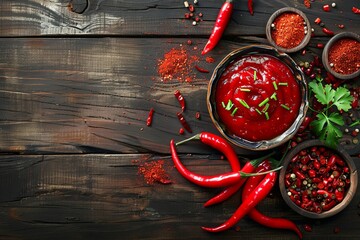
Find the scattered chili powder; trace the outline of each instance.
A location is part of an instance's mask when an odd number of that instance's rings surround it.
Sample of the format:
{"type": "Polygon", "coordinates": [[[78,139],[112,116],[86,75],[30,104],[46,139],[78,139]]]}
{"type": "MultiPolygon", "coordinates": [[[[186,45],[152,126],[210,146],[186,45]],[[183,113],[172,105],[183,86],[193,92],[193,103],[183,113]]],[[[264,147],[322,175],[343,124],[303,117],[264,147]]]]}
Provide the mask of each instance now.
{"type": "Polygon", "coordinates": [[[211,63],[215,62],[215,59],[212,57],[206,57],[206,61],[207,63],[211,63]]]}
{"type": "Polygon", "coordinates": [[[310,8],[311,7],[311,3],[310,0],[304,0],[304,4],[306,8],[310,8]]]}
{"type": "Polygon", "coordinates": [[[329,63],[333,65],[332,67],[335,72],[342,74],[350,74],[355,72],[360,69],[360,43],[354,39],[346,38],[338,41],[329,49],[329,63]]]}
{"type": "Polygon", "coordinates": [[[192,69],[194,64],[199,61],[199,57],[195,56],[190,56],[187,51],[183,48],[178,49],[172,48],[171,50],[164,54],[164,57],[158,61],[158,72],[161,77],[164,81],[169,81],[175,79],[182,81],[191,82],[193,75],[192,69]]]}
{"type": "Polygon", "coordinates": [[[164,167],[164,160],[157,160],[155,161],[144,162],[138,166],[138,174],[143,176],[146,182],[146,183],[151,185],[155,183],[156,182],[164,184],[168,184],[172,183],[164,167]]]}
{"type": "Polygon", "coordinates": [[[295,13],[283,13],[275,19],[273,23],[274,27],[272,30],[272,37],[276,44],[281,47],[288,49],[293,48],[299,45],[305,37],[304,20],[299,14],[295,13]]]}

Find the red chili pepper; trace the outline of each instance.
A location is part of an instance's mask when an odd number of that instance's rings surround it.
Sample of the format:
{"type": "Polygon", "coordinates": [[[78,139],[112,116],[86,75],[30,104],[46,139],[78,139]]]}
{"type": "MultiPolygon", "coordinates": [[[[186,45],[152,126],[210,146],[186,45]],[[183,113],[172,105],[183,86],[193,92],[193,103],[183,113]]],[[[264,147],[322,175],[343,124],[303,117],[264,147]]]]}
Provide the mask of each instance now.
{"type": "Polygon", "coordinates": [[[352,7],[352,12],[356,14],[360,14],[360,9],[355,7],[352,7]]]}
{"type": "MultiPolygon", "coordinates": [[[[242,179],[236,184],[227,188],[217,195],[209,200],[204,204],[204,207],[208,207],[222,202],[227,199],[239,190],[242,186],[245,183],[246,179],[242,179]]],[[[263,161],[275,153],[270,153],[270,154],[260,158],[252,160],[247,162],[241,170],[244,173],[252,173],[255,171],[256,167],[260,165],[264,162],[269,160],[267,160],[263,161]]]]}
{"type": "Polygon", "coordinates": [[[177,154],[175,145],[174,140],[170,140],[170,150],[172,157],[173,163],[174,161],[175,166],[181,175],[189,181],[203,187],[211,187],[209,188],[223,187],[231,185],[236,183],[241,180],[242,177],[240,172],[232,172],[210,176],[206,176],[197,174],[192,172],[185,167],[181,162],[177,154]]]}
{"type": "Polygon", "coordinates": [[[249,13],[252,15],[254,14],[253,7],[253,1],[252,0],[248,0],[247,4],[249,13]]]}
{"type": "Polygon", "coordinates": [[[148,115],[147,120],[147,126],[150,126],[152,123],[153,116],[154,110],[155,109],[151,108],[148,115]]]}
{"type": "Polygon", "coordinates": [[[201,54],[203,55],[207,53],[213,49],[217,44],[220,40],[229,21],[230,21],[231,15],[233,11],[233,0],[226,0],[219,12],[214,26],[211,34],[206,45],[205,46],[201,54]]]}
{"type": "MultiPolygon", "coordinates": [[[[301,240],[302,238],[302,234],[300,230],[296,225],[295,223],[287,219],[283,218],[275,218],[269,217],[263,214],[255,208],[253,208],[248,214],[249,217],[260,224],[271,228],[282,229],[286,229],[294,231],[299,237],[301,240]]],[[[264,177],[264,175],[258,175],[260,176],[249,177],[243,189],[242,194],[242,200],[246,199],[249,195],[260,182],[264,177]]],[[[270,165],[266,166],[262,166],[261,168],[260,164],[256,171],[257,172],[265,171],[268,170],[264,167],[269,167],[270,169],[270,165]]]]}
{"type": "Polygon", "coordinates": [[[184,117],[182,113],[180,111],[178,114],[177,112],[177,116],[179,120],[182,125],[188,132],[192,133],[192,131],[190,127],[184,117]]]}
{"type": "Polygon", "coordinates": [[[312,119],[310,118],[312,117],[306,116],[303,121],[300,127],[299,128],[298,133],[301,133],[305,131],[309,125],[312,119]]]}
{"type": "Polygon", "coordinates": [[[196,65],[195,66],[196,70],[197,70],[202,73],[209,73],[209,70],[202,68],[196,65]]]}
{"type": "Polygon", "coordinates": [[[264,178],[259,184],[249,195],[242,203],[232,216],[224,223],[217,227],[211,228],[206,227],[202,227],[202,229],[211,232],[218,232],[226,230],[232,227],[242,218],[248,213],[260,202],[268,195],[275,184],[277,176],[277,172],[272,172],[267,174],[264,178]]]}
{"type": "Polygon", "coordinates": [[[186,106],[184,97],[183,96],[179,90],[176,90],[174,93],[175,96],[180,104],[182,111],[185,111],[185,106],[186,106]]]}
{"type": "Polygon", "coordinates": [[[334,35],[334,32],[326,28],[322,28],[322,31],[326,34],[332,36],[334,35]]]}

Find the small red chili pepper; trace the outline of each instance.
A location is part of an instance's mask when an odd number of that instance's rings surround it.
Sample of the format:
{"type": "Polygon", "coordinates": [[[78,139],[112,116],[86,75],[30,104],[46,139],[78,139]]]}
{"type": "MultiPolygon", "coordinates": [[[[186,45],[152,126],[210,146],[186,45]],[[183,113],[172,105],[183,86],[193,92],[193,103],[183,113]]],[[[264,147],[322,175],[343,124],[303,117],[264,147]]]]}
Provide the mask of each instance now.
{"type": "Polygon", "coordinates": [[[148,115],[147,120],[147,126],[150,126],[152,123],[153,116],[154,110],[155,109],[151,108],[148,115]]]}
{"type": "Polygon", "coordinates": [[[202,68],[196,65],[195,66],[196,70],[197,70],[202,73],[209,73],[209,70],[202,68]]]}
{"type": "Polygon", "coordinates": [[[253,6],[253,1],[252,0],[248,0],[247,2],[248,10],[251,15],[254,15],[253,6]]]}
{"type": "Polygon", "coordinates": [[[183,96],[179,90],[176,90],[174,93],[175,97],[176,97],[181,107],[182,111],[185,111],[185,106],[186,106],[184,97],[183,96]]]}
{"type": "Polygon", "coordinates": [[[232,227],[242,218],[248,213],[260,202],[268,195],[275,184],[277,176],[277,172],[272,172],[267,174],[264,178],[259,184],[249,195],[242,203],[231,217],[224,223],[217,227],[211,228],[206,227],[202,227],[203,230],[210,232],[218,232],[226,230],[232,227]]]}
{"type": "Polygon", "coordinates": [[[185,119],[182,113],[180,112],[176,114],[178,115],[177,116],[179,120],[182,125],[188,132],[192,133],[192,131],[189,125],[185,119]]]}
{"type": "Polygon", "coordinates": [[[322,28],[322,31],[326,34],[331,36],[335,35],[333,34],[335,33],[327,28],[322,28]]]}
{"type": "Polygon", "coordinates": [[[194,183],[200,186],[214,188],[219,187],[223,187],[228,186],[234,184],[239,181],[242,177],[240,172],[232,172],[210,176],[205,176],[194,173],[187,169],[181,162],[177,154],[174,140],[170,140],[170,150],[174,164],[177,169],[181,175],[189,181],[194,183]]]}
{"type": "Polygon", "coordinates": [[[231,17],[231,15],[233,11],[233,0],[226,0],[224,4],[222,6],[217,17],[216,21],[211,34],[206,45],[205,46],[201,54],[203,55],[207,53],[213,49],[217,44],[220,40],[231,17]]]}
{"type": "Polygon", "coordinates": [[[337,201],[340,202],[343,200],[344,196],[344,192],[343,191],[339,191],[337,188],[335,191],[335,196],[337,201]]]}
{"type": "Polygon", "coordinates": [[[336,202],[337,201],[334,200],[330,201],[330,202],[326,204],[326,203],[323,205],[322,206],[323,211],[326,211],[330,209],[336,205],[336,202]]]}
{"type": "Polygon", "coordinates": [[[321,23],[321,19],[320,18],[316,18],[314,22],[317,24],[320,24],[321,23]]]}
{"type": "Polygon", "coordinates": [[[322,49],[324,48],[324,44],[323,43],[319,43],[315,46],[317,46],[317,48],[322,49]]]}
{"type": "Polygon", "coordinates": [[[325,12],[329,12],[330,10],[330,5],[328,4],[324,5],[322,6],[324,7],[322,7],[325,12]]]}
{"type": "Polygon", "coordinates": [[[360,14],[360,9],[355,7],[352,7],[352,12],[356,14],[360,14]]]}

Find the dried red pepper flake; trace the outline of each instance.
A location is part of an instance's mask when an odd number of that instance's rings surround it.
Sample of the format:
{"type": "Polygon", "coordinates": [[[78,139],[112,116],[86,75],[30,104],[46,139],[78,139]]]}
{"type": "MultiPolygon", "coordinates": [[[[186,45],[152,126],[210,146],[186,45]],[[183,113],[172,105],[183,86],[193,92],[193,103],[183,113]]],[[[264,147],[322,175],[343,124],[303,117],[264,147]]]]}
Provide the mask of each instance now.
{"type": "Polygon", "coordinates": [[[196,112],[195,117],[195,118],[199,120],[201,117],[201,116],[200,112],[196,112]]]}
{"type": "Polygon", "coordinates": [[[329,12],[330,10],[330,5],[328,4],[324,5],[323,5],[322,9],[326,12],[329,12]]]}
{"type": "Polygon", "coordinates": [[[185,131],[184,128],[180,128],[179,130],[179,134],[182,135],[186,132],[185,131]]]}
{"type": "Polygon", "coordinates": [[[356,14],[360,14],[360,9],[356,7],[352,7],[352,12],[356,14]]]}
{"type": "Polygon", "coordinates": [[[214,58],[209,56],[210,57],[206,57],[206,59],[205,59],[207,63],[211,63],[215,62],[215,59],[214,58]]]}
{"type": "Polygon", "coordinates": [[[334,34],[334,32],[330,30],[329,29],[324,27],[323,29],[322,27],[322,31],[326,34],[330,36],[333,36],[334,34]]]}
{"type": "Polygon", "coordinates": [[[314,22],[317,24],[320,24],[321,23],[321,19],[319,17],[317,18],[316,18],[314,22]]]}
{"type": "Polygon", "coordinates": [[[311,7],[311,3],[310,0],[304,0],[304,4],[306,8],[310,8],[311,7]]]}
{"type": "Polygon", "coordinates": [[[287,12],[282,14],[275,19],[273,23],[274,28],[273,28],[271,33],[273,41],[279,46],[288,49],[296,47],[301,43],[305,36],[304,20],[299,14],[287,12]]]}
{"type": "Polygon", "coordinates": [[[209,70],[202,68],[197,65],[195,65],[196,70],[202,73],[209,73],[209,70]]]}
{"type": "Polygon", "coordinates": [[[168,184],[172,183],[168,174],[165,168],[165,161],[163,160],[153,160],[155,161],[144,162],[139,164],[138,169],[138,174],[143,176],[147,184],[151,185],[157,182],[157,183],[168,184]]]}
{"type": "Polygon", "coordinates": [[[341,29],[342,29],[346,26],[344,24],[340,24],[337,26],[341,29]]]}
{"type": "Polygon", "coordinates": [[[317,46],[317,48],[322,49],[324,48],[324,44],[323,43],[319,43],[315,46],[317,46]]]}

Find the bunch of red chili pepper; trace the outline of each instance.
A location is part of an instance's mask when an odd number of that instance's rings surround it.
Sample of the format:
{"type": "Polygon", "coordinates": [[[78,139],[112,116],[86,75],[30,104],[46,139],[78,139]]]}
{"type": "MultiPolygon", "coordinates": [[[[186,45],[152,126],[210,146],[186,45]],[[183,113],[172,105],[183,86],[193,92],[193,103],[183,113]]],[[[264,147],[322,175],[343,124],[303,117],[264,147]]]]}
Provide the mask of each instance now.
{"type": "Polygon", "coordinates": [[[237,155],[229,143],[224,139],[211,133],[203,132],[190,138],[175,144],[174,140],[170,140],[170,149],[173,161],[177,169],[182,176],[191,182],[200,186],[214,188],[225,187],[225,190],[209,200],[203,205],[207,207],[224,201],[234,194],[244,185],[242,192],[242,203],[231,217],[225,222],[217,227],[212,228],[206,227],[202,227],[202,229],[211,232],[218,232],[226,230],[233,227],[240,219],[247,215],[255,221],[261,224],[272,228],[287,229],[294,231],[298,235],[301,240],[302,234],[297,226],[290,220],[282,218],[272,218],[265,215],[258,211],[255,207],[259,203],[269,194],[276,182],[278,171],[282,167],[272,168],[273,158],[270,157],[275,153],[271,153],[266,156],[249,161],[241,168],[239,160],[237,155]],[[179,158],[176,150],[176,146],[197,138],[203,143],[219,151],[224,154],[225,158],[229,161],[232,171],[227,173],[208,176],[197,174],[191,171],[184,166],[179,158]]]}

